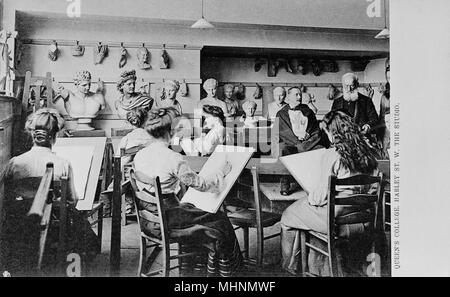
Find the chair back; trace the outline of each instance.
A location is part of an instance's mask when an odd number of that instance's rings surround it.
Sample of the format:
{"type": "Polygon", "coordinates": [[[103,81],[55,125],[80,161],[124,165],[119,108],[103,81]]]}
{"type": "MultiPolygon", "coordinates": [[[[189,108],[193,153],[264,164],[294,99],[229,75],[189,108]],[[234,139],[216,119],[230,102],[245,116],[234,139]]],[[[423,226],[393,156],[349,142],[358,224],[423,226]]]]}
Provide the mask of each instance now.
{"type": "Polygon", "coordinates": [[[49,108],[53,106],[53,97],[52,80],[52,76],[50,72],[47,72],[45,77],[39,77],[31,76],[31,72],[27,71],[25,76],[24,89],[22,99],[22,109],[26,114],[31,113],[45,106],[41,106],[41,100],[45,102],[49,108]],[[34,96],[34,103],[30,102],[31,96],[34,96]]]}
{"type": "Polygon", "coordinates": [[[130,179],[137,215],[139,225],[141,229],[141,234],[144,233],[141,222],[143,219],[155,224],[159,224],[161,234],[161,238],[159,238],[150,234],[146,234],[153,241],[164,244],[168,249],[169,241],[169,231],[167,227],[167,218],[165,214],[165,210],[162,198],[162,194],[159,176],[153,179],[140,172],[135,172],[133,168],[130,172],[130,179]],[[154,194],[151,193],[145,190],[139,190],[136,181],[138,181],[154,188],[154,194]],[[156,206],[157,212],[153,213],[143,207],[143,205],[147,205],[152,204],[156,206]]]}
{"type": "Polygon", "coordinates": [[[60,220],[58,252],[65,257],[65,253],[62,252],[65,245],[66,223],[66,205],[67,178],[61,178],[61,181],[54,181],[53,174],[53,163],[48,163],[46,169],[45,174],[41,177],[32,177],[15,180],[6,181],[5,190],[6,230],[3,231],[3,235],[7,242],[11,245],[10,248],[15,247],[15,251],[10,250],[9,252],[17,255],[23,259],[10,259],[13,261],[25,261],[25,265],[37,273],[41,273],[42,261],[45,250],[48,230],[51,222],[51,215],[55,198],[61,193],[60,210],[60,220]]]}
{"type": "Polygon", "coordinates": [[[328,232],[329,240],[333,240],[337,234],[337,227],[344,225],[362,223],[369,223],[373,224],[373,230],[377,229],[379,225],[377,221],[379,205],[383,194],[383,177],[381,173],[379,176],[361,175],[357,175],[347,178],[339,179],[333,175],[329,177],[328,206],[328,232]],[[351,206],[355,207],[355,212],[335,217],[335,205],[342,206],[351,206]],[[348,194],[340,193],[335,188],[341,186],[352,186],[356,190],[359,186],[362,190],[362,193],[348,194]],[[377,192],[372,194],[369,190],[373,185],[377,185],[377,192]]]}

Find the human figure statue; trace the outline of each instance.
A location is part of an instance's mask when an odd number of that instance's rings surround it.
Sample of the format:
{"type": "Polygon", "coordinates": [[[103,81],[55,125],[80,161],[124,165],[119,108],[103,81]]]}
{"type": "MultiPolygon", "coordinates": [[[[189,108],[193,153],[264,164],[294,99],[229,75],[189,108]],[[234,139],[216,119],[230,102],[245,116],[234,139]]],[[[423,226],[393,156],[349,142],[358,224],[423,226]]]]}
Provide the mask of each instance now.
{"type": "Polygon", "coordinates": [[[117,83],[117,89],[121,94],[118,100],[115,101],[115,108],[118,115],[121,119],[127,119],[127,113],[138,108],[143,108],[148,111],[152,108],[154,101],[148,94],[136,92],[135,91],[136,82],[137,78],[135,69],[129,71],[125,71],[121,74],[120,78],[117,83]]]}
{"type": "Polygon", "coordinates": [[[93,117],[94,119],[100,111],[105,108],[104,90],[104,86],[103,82],[99,80],[97,84],[98,86],[95,92],[90,92],[91,84],[91,72],[84,70],[78,72],[74,80],[76,91],[73,91],[66,89],[60,85],[57,86],[56,95],[54,101],[54,103],[61,98],[64,100],[64,106],[67,113],[70,117],[77,120],[78,125],[76,130],[91,130],[95,129],[91,125],[93,117]]]}
{"type": "Polygon", "coordinates": [[[224,101],[226,105],[227,111],[225,114],[226,117],[233,117],[237,115],[239,111],[239,103],[235,100],[234,95],[234,86],[231,84],[226,84],[224,87],[224,101]]]}
{"type": "Polygon", "coordinates": [[[202,110],[204,105],[206,105],[217,106],[221,108],[225,116],[227,113],[227,107],[225,102],[217,98],[217,88],[218,84],[217,80],[216,80],[212,78],[206,80],[203,84],[203,88],[206,92],[207,93],[207,97],[201,100],[200,101],[197,106],[198,109],[202,110]]]}
{"type": "Polygon", "coordinates": [[[276,118],[277,112],[281,110],[286,104],[285,100],[286,96],[286,90],[282,87],[275,87],[273,91],[273,95],[274,101],[268,104],[266,114],[265,113],[266,118],[271,119],[272,119],[276,118]]]}
{"type": "Polygon", "coordinates": [[[176,99],[180,86],[179,82],[175,80],[165,80],[164,83],[163,90],[164,96],[161,97],[157,104],[158,109],[159,108],[164,108],[171,107],[175,108],[180,115],[182,115],[182,108],[180,102],[176,99]]]}

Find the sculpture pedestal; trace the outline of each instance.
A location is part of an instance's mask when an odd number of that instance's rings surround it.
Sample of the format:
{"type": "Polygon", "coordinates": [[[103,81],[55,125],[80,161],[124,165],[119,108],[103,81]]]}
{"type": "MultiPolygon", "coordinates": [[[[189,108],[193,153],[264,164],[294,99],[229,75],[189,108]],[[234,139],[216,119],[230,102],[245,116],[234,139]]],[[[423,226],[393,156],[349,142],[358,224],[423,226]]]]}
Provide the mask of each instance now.
{"type": "Polygon", "coordinates": [[[71,137],[106,137],[106,134],[104,130],[72,130],[70,131],[71,137]]]}
{"type": "Polygon", "coordinates": [[[95,129],[96,128],[92,127],[92,118],[78,118],[77,121],[77,126],[75,130],[78,131],[90,131],[95,129]]]}

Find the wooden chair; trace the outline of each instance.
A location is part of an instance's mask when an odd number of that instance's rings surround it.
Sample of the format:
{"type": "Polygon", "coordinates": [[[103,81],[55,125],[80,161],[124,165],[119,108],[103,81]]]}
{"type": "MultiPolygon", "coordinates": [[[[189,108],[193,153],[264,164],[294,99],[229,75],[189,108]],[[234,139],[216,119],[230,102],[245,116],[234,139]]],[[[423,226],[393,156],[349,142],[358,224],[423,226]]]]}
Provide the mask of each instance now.
{"type": "Polygon", "coordinates": [[[246,208],[232,212],[228,212],[228,217],[233,225],[243,229],[244,243],[244,256],[248,263],[256,263],[257,267],[262,267],[263,263],[264,247],[264,241],[281,235],[278,233],[264,237],[264,228],[272,226],[281,220],[281,214],[270,212],[262,211],[261,203],[258,171],[256,166],[251,167],[252,185],[247,185],[242,182],[239,183],[239,186],[252,189],[254,198],[254,208],[246,208]],[[256,261],[249,258],[249,228],[256,228],[257,242],[256,261]]]}
{"type": "Polygon", "coordinates": [[[42,100],[49,108],[53,107],[53,97],[52,80],[52,76],[50,72],[46,72],[46,76],[42,77],[38,76],[32,76],[30,71],[27,71],[25,77],[24,88],[22,100],[22,110],[26,115],[35,111],[45,106],[40,105],[42,100]],[[34,103],[30,103],[31,96],[34,96],[34,103]]]}
{"type": "Polygon", "coordinates": [[[390,179],[390,160],[378,160],[378,166],[379,170],[383,173],[385,184],[384,194],[382,198],[382,207],[380,212],[381,216],[382,227],[385,232],[389,232],[391,227],[390,213],[391,207],[391,202],[390,179]]]}
{"type": "Polygon", "coordinates": [[[111,235],[111,252],[110,256],[111,276],[116,275],[120,272],[120,258],[121,236],[121,226],[125,226],[127,223],[127,218],[125,206],[125,194],[130,188],[130,181],[125,179],[122,163],[122,157],[129,156],[133,156],[144,147],[134,147],[127,150],[121,149],[119,154],[114,155],[113,160],[113,179],[112,202],[112,212],[111,235]]]}
{"type": "MultiPolygon", "coordinates": [[[[128,179],[126,179],[125,172],[126,168],[130,169],[132,166],[132,164],[122,164],[122,158],[127,157],[133,158],[144,146],[133,147],[129,149],[120,148],[120,155],[114,156],[113,169],[113,182],[119,182],[120,192],[113,191],[113,201],[117,201],[120,200],[120,204],[121,214],[121,222],[122,226],[127,225],[127,218],[134,215],[130,215],[126,214],[125,192],[130,188],[130,184],[128,179]]],[[[113,203],[113,210],[114,208],[114,202],[113,203]]]]}
{"type": "Polygon", "coordinates": [[[170,260],[198,256],[202,256],[206,257],[206,253],[202,251],[183,253],[181,241],[192,236],[199,229],[198,225],[182,229],[169,230],[167,222],[166,210],[163,203],[160,181],[158,176],[153,180],[141,173],[131,170],[130,175],[130,179],[134,195],[135,205],[138,216],[138,224],[140,227],[140,255],[138,271],[138,276],[152,276],[160,274],[167,277],[170,271],[180,267],[180,262],[178,266],[171,267],[170,260]],[[154,235],[146,234],[141,224],[142,219],[159,225],[161,236],[159,237],[154,235]],[[150,266],[157,255],[161,250],[163,253],[162,268],[160,269],[145,272],[146,266],[150,266]],[[148,185],[152,185],[155,189],[155,195],[145,190],[140,191],[137,186],[136,181],[138,180],[148,185]],[[141,207],[141,202],[155,204],[157,208],[157,215],[141,207]],[[179,246],[177,255],[171,255],[170,243],[177,243],[179,246]],[[154,249],[147,259],[147,249],[153,247],[154,249]]]}
{"type": "Polygon", "coordinates": [[[5,208],[7,211],[6,220],[10,227],[4,231],[4,236],[5,242],[9,242],[15,250],[8,253],[11,255],[11,261],[19,261],[25,269],[31,269],[26,274],[37,275],[43,275],[42,267],[43,259],[47,245],[47,236],[50,225],[56,223],[51,221],[51,215],[56,206],[59,210],[59,217],[58,221],[59,231],[59,237],[57,251],[57,261],[61,274],[64,270],[66,253],[66,245],[67,241],[66,234],[67,217],[66,198],[68,183],[67,178],[63,177],[60,181],[53,181],[53,163],[48,163],[44,177],[33,177],[5,182],[5,189],[6,199],[5,208]],[[56,201],[57,193],[61,193],[57,204],[56,201]],[[15,253],[21,259],[12,259],[15,253]],[[6,234],[15,229],[15,234],[6,234]],[[17,236],[21,237],[17,240],[17,236]]]}
{"type": "Polygon", "coordinates": [[[339,240],[345,240],[339,234],[340,226],[359,223],[372,225],[369,230],[371,239],[375,241],[376,231],[379,230],[378,211],[383,193],[383,179],[382,174],[379,176],[357,175],[349,178],[339,179],[335,176],[330,176],[327,200],[328,211],[327,222],[328,230],[326,234],[313,231],[300,230],[301,246],[301,271],[307,276],[316,276],[309,272],[307,263],[308,255],[308,250],[312,249],[328,258],[331,276],[336,276],[338,267],[336,252],[336,247],[339,240]],[[374,184],[378,185],[376,194],[364,194],[338,195],[336,188],[338,186],[369,186],[374,184]],[[335,205],[344,206],[353,206],[359,209],[359,211],[335,217],[335,205]],[[327,246],[327,249],[314,245],[311,241],[311,236],[327,246]]]}

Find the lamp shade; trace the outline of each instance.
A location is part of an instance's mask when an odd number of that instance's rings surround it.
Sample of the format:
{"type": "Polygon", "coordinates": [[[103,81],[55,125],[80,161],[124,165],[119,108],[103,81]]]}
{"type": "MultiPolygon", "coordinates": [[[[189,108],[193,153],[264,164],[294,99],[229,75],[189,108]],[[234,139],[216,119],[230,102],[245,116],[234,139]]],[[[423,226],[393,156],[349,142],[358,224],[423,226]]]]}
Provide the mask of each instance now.
{"type": "Polygon", "coordinates": [[[204,17],[202,17],[191,26],[191,28],[198,29],[207,29],[214,28],[214,25],[213,25],[207,21],[204,17]]]}
{"type": "Polygon", "coordinates": [[[375,37],[377,39],[388,39],[390,36],[390,32],[388,28],[384,28],[383,30],[378,33],[375,37]]]}

